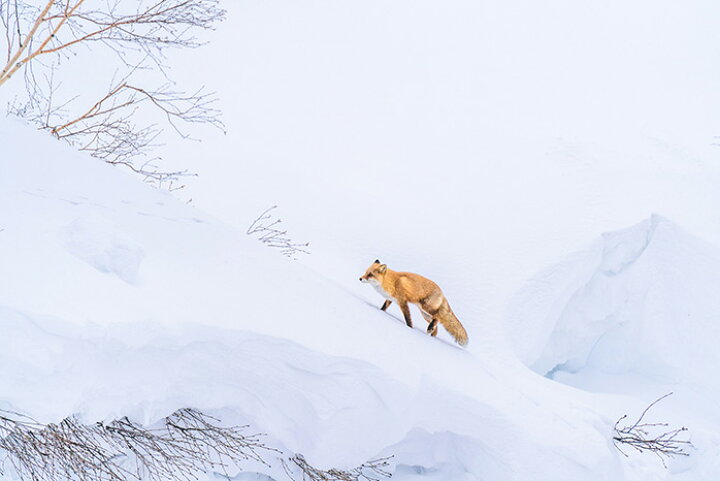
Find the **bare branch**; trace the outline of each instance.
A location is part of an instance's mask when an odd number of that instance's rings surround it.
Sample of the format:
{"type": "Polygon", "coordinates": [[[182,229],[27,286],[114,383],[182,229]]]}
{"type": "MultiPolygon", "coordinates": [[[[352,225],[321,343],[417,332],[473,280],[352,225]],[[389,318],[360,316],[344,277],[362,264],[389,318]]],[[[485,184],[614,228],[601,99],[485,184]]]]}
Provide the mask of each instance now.
{"type": "Polygon", "coordinates": [[[391,456],[372,460],[350,470],[342,470],[334,468],[326,471],[317,468],[310,465],[302,455],[298,454],[286,460],[282,461],[285,471],[289,478],[294,481],[358,481],[362,480],[371,481],[379,481],[383,478],[388,478],[393,475],[387,470],[391,456]]]}
{"type": "Polygon", "coordinates": [[[283,222],[279,219],[273,218],[271,211],[277,208],[276,205],[267,209],[254,220],[246,232],[247,235],[257,235],[259,241],[269,246],[268,247],[280,249],[281,253],[287,257],[295,259],[297,254],[310,254],[305,248],[309,247],[309,242],[305,243],[294,243],[287,235],[287,231],[276,228],[283,222]]]}
{"type": "MultiPolygon", "coordinates": [[[[49,0],[44,8],[37,17],[24,41],[20,39],[20,43],[15,53],[10,58],[7,63],[0,72],[0,87],[20,68],[27,62],[20,62],[18,61],[32,41],[33,37],[44,20],[43,20],[54,3],[54,0],[49,0]]],[[[19,30],[20,26],[18,23],[17,27],[19,30]]]]}
{"type": "Polygon", "coordinates": [[[264,445],[257,434],[245,434],[246,426],[220,427],[219,420],[194,409],[180,409],[164,419],[159,428],[147,428],[124,418],[108,423],[81,424],[76,417],[68,417],[58,424],[44,425],[17,412],[0,411],[0,450],[4,450],[13,469],[23,480],[40,481],[74,480],[87,481],[123,481],[131,478],[157,481],[181,479],[188,481],[196,479],[196,473],[211,469],[225,472],[229,462],[235,465],[243,461],[252,460],[267,464],[260,455],[279,452],[264,445]]]}
{"type": "MultiPolygon", "coordinates": [[[[82,8],[86,0],[68,1],[64,4],[51,0],[36,15],[31,28],[0,73],[0,87],[19,70],[38,57],[51,54],[57,54],[89,41],[99,41],[106,45],[113,44],[115,48],[146,52],[158,64],[166,48],[196,47],[202,44],[190,33],[196,29],[211,29],[214,24],[224,19],[225,13],[218,5],[218,0],[163,0],[132,2],[135,6],[122,9],[125,5],[121,0],[116,0],[103,9],[82,8]],[[40,33],[41,25],[47,28],[40,33]]],[[[7,13],[3,18],[9,28],[10,19],[7,13]]],[[[13,26],[20,29],[22,22],[18,19],[13,26]]]]}
{"type": "MultiPolygon", "coordinates": [[[[0,451],[5,451],[7,464],[22,481],[127,481],[131,479],[155,481],[196,480],[199,472],[218,471],[229,480],[228,468],[231,464],[239,468],[242,462],[251,461],[270,467],[265,456],[277,457],[282,452],[263,444],[260,434],[246,434],[248,426],[221,426],[221,421],[196,409],[186,408],[174,412],[153,428],[145,427],[125,417],[107,423],[83,424],[73,415],[56,424],[43,424],[30,417],[14,411],[0,410],[0,451]]],[[[311,466],[300,453],[288,458],[279,458],[288,477],[294,481],[379,481],[392,476],[388,470],[390,457],[374,459],[350,470],[331,469],[326,471],[311,466]]],[[[0,475],[5,474],[6,462],[0,464],[0,475]]]]}
{"type": "Polygon", "coordinates": [[[652,407],[672,394],[672,392],[660,397],[646,407],[636,421],[630,425],[620,427],[620,423],[628,417],[625,415],[618,419],[614,427],[615,434],[613,438],[616,447],[625,457],[629,456],[620,448],[619,443],[628,446],[639,452],[653,452],[661,461],[663,466],[667,467],[665,460],[675,456],[689,456],[683,447],[692,445],[689,440],[677,439],[680,434],[687,431],[686,427],[668,430],[668,423],[644,423],[643,421],[646,415],[652,407]]]}
{"type": "Polygon", "coordinates": [[[81,0],[51,0],[40,8],[22,0],[0,0],[0,24],[5,34],[0,40],[7,48],[7,61],[0,74],[0,87],[23,68],[27,100],[14,102],[7,110],[27,119],[56,136],[108,163],[128,167],[153,185],[176,189],[181,178],[189,174],[184,171],[163,171],[156,166],[157,157],[149,158],[149,153],[159,145],[158,140],[163,130],[159,124],[168,124],[182,139],[193,139],[188,129],[193,124],[206,124],[224,130],[214,93],[200,89],[190,94],[173,88],[170,81],[154,89],[130,81],[137,71],[155,67],[168,79],[164,63],[165,51],[170,48],[192,48],[203,44],[194,33],[213,28],[216,23],[224,19],[225,11],[219,7],[219,0],[109,0],[100,3],[81,0]],[[81,110],[73,107],[76,94],[64,100],[58,94],[60,84],[55,84],[55,72],[61,64],[66,65],[82,46],[91,49],[92,54],[97,55],[95,44],[115,52],[124,70],[121,81],[113,82],[105,94],[92,101],[81,110]],[[136,125],[141,111],[159,114],[158,124],[136,125]]]}

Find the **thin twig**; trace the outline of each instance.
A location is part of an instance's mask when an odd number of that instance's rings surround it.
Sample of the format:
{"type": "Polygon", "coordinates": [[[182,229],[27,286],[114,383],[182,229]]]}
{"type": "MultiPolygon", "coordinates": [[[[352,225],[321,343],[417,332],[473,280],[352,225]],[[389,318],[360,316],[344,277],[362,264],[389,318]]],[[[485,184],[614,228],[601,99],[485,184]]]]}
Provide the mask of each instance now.
{"type": "Polygon", "coordinates": [[[613,440],[616,448],[627,458],[628,454],[621,449],[620,444],[626,445],[640,452],[652,452],[657,456],[665,467],[667,467],[665,460],[677,456],[686,456],[690,454],[683,450],[687,446],[693,446],[689,440],[678,439],[679,434],[687,431],[686,426],[676,429],[666,430],[668,423],[643,423],[644,418],[651,408],[674,393],[670,392],[657,399],[645,408],[635,422],[629,425],[620,428],[620,423],[628,417],[625,415],[618,419],[614,427],[615,434],[613,440]]]}
{"type": "Polygon", "coordinates": [[[380,458],[369,461],[349,470],[344,470],[333,468],[327,470],[323,470],[310,465],[302,455],[298,454],[286,460],[282,460],[282,464],[285,471],[289,478],[294,481],[359,481],[363,480],[370,481],[379,481],[383,478],[389,478],[393,476],[387,469],[390,465],[389,461],[393,456],[380,458]]]}
{"type": "Polygon", "coordinates": [[[305,249],[309,246],[309,242],[303,243],[294,243],[287,235],[287,231],[276,228],[282,223],[281,219],[272,217],[271,211],[277,208],[276,204],[261,213],[251,224],[245,233],[248,235],[257,235],[259,241],[265,244],[269,247],[279,249],[281,253],[287,257],[295,259],[297,254],[309,254],[309,251],[305,249]]]}

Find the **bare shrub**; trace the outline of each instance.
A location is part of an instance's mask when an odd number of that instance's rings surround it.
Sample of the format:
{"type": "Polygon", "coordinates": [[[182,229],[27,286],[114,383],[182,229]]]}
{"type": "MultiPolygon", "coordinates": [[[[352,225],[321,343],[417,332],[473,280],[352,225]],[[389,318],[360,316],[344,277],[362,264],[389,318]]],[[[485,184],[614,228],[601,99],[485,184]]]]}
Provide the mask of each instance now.
{"type": "MultiPolygon", "coordinates": [[[[270,467],[266,457],[278,457],[282,452],[263,443],[259,434],[246,434],[247,426],[222,427],[219,420],[196,409],[186,408],[174,412],[154,428],[145,427],[124,417],[107,423],[83,424],[73,415],[56,424],[43,424],[25,415],[12,411],[0,410],[0,450],[5,452],[6,460],[0,463],[0,475],[4,475],[7,463],[22,481],[121,481],[146,479],[152,481],[179,480],[190,481],[198,479],[198,473],[216,470],[229,477],[227,470],[230,464],[239,467],[243,461],[254,461],[270,467]]],[[[348,471],[333,469],[324,471],[310,465],[300,453],[286,460],[279,458],[290,480],[329,481],[376,481],[392,476],[387,470],[389,457],[372,460],[348,471]]]]}
{"type": "Polygon", "coordinates": [[[625,415],[618,419],[614,427],[615,434],[613,440],[616,447],[624,456],[628,456],[620,447],[620,445],[628,446],[640,452],[653,452],[661,461],[666,468],[665,460],[677,456],[689,456],[683,449],[687,446],[691,446],[691,441],[677,438],[680,434],[687,431],[686,427],[668,430],[668,423],[650,423],[642,422],[651,408],[664,399],[673,394],[672,392],[662,396],[654,401],[645,409],[634,423],[620,428],[620,423],[629,416],[625,415]]]}
{"type": "Polygon", "coordinates": [[[246,232],[247,235],[256,235],[259,241],[265,244],[269,247],[279,249],[284,256],[296,259],[296,255],[301,254],[310,254],[306,249],[310,243],[294,243],[287,235],[287,231],[279,229],[279,225],[283,222],[279,218],[275,218],[271,212],[278,207],[276,205],[267,209],[254,220],[246,232]]]}
{"type": "Polygon", "coordinates": [[[350,470],[340,470],[334,468],[326,471],[314,467],[308,463],[302,455],[297,454],[288,460],[283,460],[283,466],[288,476],[292,481],[358,481],[362,480],[371,481],[379,481],[383,478],[388,478],[393,475],[386,469],[389,465],[389,460],[393,457],[385,457],[369,461],[357,467],[350,470]]]}
{"type": "Polygon", "coordinates": [[[27,119],[56,136],[108,163],[127,166],[155,185],[173,188],[186,171],[162,172],[155,164],[156,158],[148,160],[148,154],[157,144],[158,135],[164,130],[156,124],[136,125],[135,120],[140,110],[154,111],[183,138],[190,137],[183,127],[199,123],[223,128],[215,102],[214,94],[200,90],[190,93],[172,88],[164,62],[166,50],[174,48],[193,48],[202,44],[195,36],[196,31],[211,29],[226,14],[219,6],[219,0],[111,0],[99,3],[82,0],[50,0],[39,5],[21,0],[0,0],[0,26],[4,34],[0,36],[0,47],[6,51],[5,63],[0,72],[0,88],[19,72],[23,72],[26,97],[9,105],[9,111],[27,119]],[[72,82],[70,89],[73,93],[60,100],[56,71],[71,62],[76,54],[84,48],[95,58],[107,58],[102,52],[114,54],[120,81],[111,81],[105,93],[84,107],[77,105],[83,101],[78,99],[85,88],[80,82],[72,82]],[[132,81],[138,72],[158,71],[165,79],[160,86],[151,88],[132,81]]]}
{"type": "Polygon", "coordinates": [[[229,463],[236,464],[250,459],[266,464],[260,454],[276,451],[264,445],[257,434],[245,434],[246,426],[221,427],[218,420],[195,409],[181,409],[166,417],[159,428],[148,428],[124,418],[108,423],[82,424],[74,415],[58,423],[45,425],[19,413],[0,411],[0,449],[7,453],[7,460],[22,480],[43,481],[72,480],[89,481],[123,481],[131,478],[155,481],[182,479],[187,480],[197,479],[196,473],[213,469],[224,471],[229,463]]]}

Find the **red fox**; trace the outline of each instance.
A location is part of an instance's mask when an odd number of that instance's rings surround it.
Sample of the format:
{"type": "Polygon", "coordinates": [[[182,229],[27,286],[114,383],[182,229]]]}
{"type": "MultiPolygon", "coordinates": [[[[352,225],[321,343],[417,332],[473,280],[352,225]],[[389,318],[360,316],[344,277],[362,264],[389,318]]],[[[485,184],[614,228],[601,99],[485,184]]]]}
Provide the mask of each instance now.
{"type": "Polygon", "coordinates": [[[386,264],[382,264],[379,260],[375,260],[360,278],[360,282],[369,283],[386,299],[380,310],[385,311],[393,301],[397,302],[409,327],[413,327],[408,303],[412,303],[418,306],[424,319],[428,322],[427,333],[436,337],[439,321],[455,339],[458,344],[465,346],[468,342],[468,336],[466,331],[451,309],[447,300],[438,285],[428,279],[417,274],[405,272],[398,272],[388,269],[386,264]]]}

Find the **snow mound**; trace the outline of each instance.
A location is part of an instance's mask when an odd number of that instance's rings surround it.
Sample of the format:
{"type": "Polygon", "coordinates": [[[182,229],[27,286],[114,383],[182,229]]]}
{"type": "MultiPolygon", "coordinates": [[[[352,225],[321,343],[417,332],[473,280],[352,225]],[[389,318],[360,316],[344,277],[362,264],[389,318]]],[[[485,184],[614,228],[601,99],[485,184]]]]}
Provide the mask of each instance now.
{"type": "Polygon", "coordinates": [[[716,407],[720,400],[720,380],[716,372],[720,357],[716,344],[720,334],[720,325],[717,321],[720,304],[717,288],[720,284],[720,249],[689,234],[674,223],[657,214],[637,225],[604,235],[586,249],[537,275],[516,295],[507,313],[507,338],[520,359],[537,373],[557,381],[588,391],[620,394],[645,399],[645,404],[668,392],[675,394],[653,410],[652,420],[690,427],[692,444],[690,457],[674,461],[665,476],[684,480],[715,479],[720,468],[720,419],[716,407]]]}
{"type": "Polygon", "coordinates": [[[590,368],[613,374],[631,373],[673,381],[705,376],[704,366],[715,365],[720,359],[720,351],[707,344],[709,339],[718,339],[720,328],[715,315],[720,311],[720,298],[716,292],[720,282],[720,250],[688,234],[668,220],[654,214],[650,219],[626,229],[606,234],[586,251],[539,275],[519,293],[509,313],[508,325],[519,356],[537,372],[551,377],[561,372],[573,373],[590,368]],[[536,299],[542,290],[542,297],[554,301],[541,307],[536,299]]]}
{"type": "MultiPolygon", "coordinates": [[[[292,452],[304,452],[316,460],[344,440],[349,429],[359,438],[373,437],[387,444],[403,434],[390,428],[383,431],[391,437],[382,440],[375,425],[358,420],[370,419],[392,428],[393,414],[411,394],[408,389],[366,363],[318,354],[285,340],[218,329],[207,332],[198,326],[169,328],[153,324],[81,327],[56,319],[43,319],[0,306],[0,363],[7,368],[0,371],[0,384],[5,389],[1,404],[35,414],[41,422],[57,422],[70,414],[78,413],[86,423],[127,416],[149,425],[184,405],[214,413],[235,405],[234,417],[255,427],[271,428],[274,442],[292,452]],[[352,409],[348,409],[347,399],[353,399],[352,409]]],[[[366,459],[376,453],[367,452],[367,446],[358,446],[355,451],[346,453],[348,463],[355,459],[366,459]]]]}

